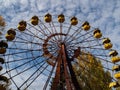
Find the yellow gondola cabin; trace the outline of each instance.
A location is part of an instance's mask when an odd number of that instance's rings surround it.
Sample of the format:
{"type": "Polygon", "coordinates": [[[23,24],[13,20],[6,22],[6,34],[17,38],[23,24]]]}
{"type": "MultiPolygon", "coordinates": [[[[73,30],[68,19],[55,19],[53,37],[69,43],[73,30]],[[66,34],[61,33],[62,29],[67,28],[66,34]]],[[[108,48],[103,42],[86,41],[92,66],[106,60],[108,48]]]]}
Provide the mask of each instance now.
{"type": "Polygon", "coordinates": [[[102,35],[101,31],[97,28],[98,29],[95,29],[93,33],[95,39],[96,38],[101,38],[102,36],[102,35]]]}
{"type": "Polygon", "coordinates": [[[120,66],[118,65],[116,65],[112,67],[112,70],[119,71],[120,71],[120,66]]]}
{"type": "Polygon", "coordinates": [[[45,15],[44,18],[45,22],[50,23],[52,21],[52,17],[49,13],[45,15]]]}
{"type": "Polygon", "coordinates": [[[0,47],[0,54],[2,54],[6,53],[6,48],[2,47],[0,47]]]}
{"type": "Polygon", "coordinates": [[[78,21],[76,17],[72,17],[71,20],[71,25],[77,25],[78,23],[78,21]]]}
{"type": "Polygon", "coordinates": [[[3,69],[2,64],[4,64],[4,59],[2,58],[0,58],[0,71],[3,69]]]}
{"type": "Polygon", "coordinates": [[[112,44],[109,38],[104,38],[102,41],[105,49],[109,49],[112,48],[113,45],[112,44]]]}
{"type": "Polygon", "coordinates": [[[58,15],[58,22],[63,23],[65,20],[65,18],[63,14],[59,14],[61,15],[58,15]]]}
{"type": "Polygon", "coordinates": [[[119,53],[115,50],[113,50],[109,52],[109,56],[111,57],[119,55],[117,54],[119,53]]]}
{"type": "Polygon", "coordinates": [[[85,21],[82,25],[82,29],[86,31],[88,31],[90,28],[89,22],[85,21]]]}
{"type": "Polygon", "coordinates": [[[110,43],[111,42],[109,38],[105,38],[102,40],[103,44],[108,43],[110,43]]]}
{"type": "Polygon", "coordinates": [[[120,79],[120,72],[116,73],[115,72],[114,76],[116,79],[120,79]]]}
{"type": "Polygon", "coordinates": [[[17,35],[16,34],[15,30],[11,28],[12,29],[10,29],[6,32],[9,34],[17,35]]]}
{"type": "Polygon", "coordinates": [[[120,57],[119,56],[115,56],[111,58],[111,60],[114,64],[115,63],[120,61],[120,57]]]}
{"type": "Polygon", "coordinates": [[[38,16],[33,16],[31,19],[31,24],[34,25],[38,25],[39,20],[38,16]]]}
{"type": "Polygon", "coordinates": [[[8,46],[7,42],[6,42],[2,40],[1,42],[0,40],[0,54],[2,54],[6,53],[6,49],[8,46]]]}
{"type": "Polygon", "coordinates": [[[6,35],[5,36],[8,41],[10,41],[14,40],[16,34],[15,30],[11,28],[11,29],[8,30],[6,35]]]}
{"type": "Polygon", "coordinates": [[[8,41],[11,41],[15,39],[15,35],[11,34],[6,34],[5,37],[8,41]]]}
{"type": "Polygon", "coordinates": [[[25,30],[27,25],[26,21],[21,21],[20,23],[19,21],[18,28],[20,31],[24,31],[25,30]]]}
{"type": "Polygon", "coordinates": [[[107,49],[113,48],[111,47],[114,46],[110,43],[106,43],[105,45],[104,43],[104,48],[107,49]]]}
{"type": "Polygon", "coordinates": [[[119,82],[112,82],[109,84],[109,88],[115,87],[113,88],[115,88],[120,86],[118,83],[119,82]]]}

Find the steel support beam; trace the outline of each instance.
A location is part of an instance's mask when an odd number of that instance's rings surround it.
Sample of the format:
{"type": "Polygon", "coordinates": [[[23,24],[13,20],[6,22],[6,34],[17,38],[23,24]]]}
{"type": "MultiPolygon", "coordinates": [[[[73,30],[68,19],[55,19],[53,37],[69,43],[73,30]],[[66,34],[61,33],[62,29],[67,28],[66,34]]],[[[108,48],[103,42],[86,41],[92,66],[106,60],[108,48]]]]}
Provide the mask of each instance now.
{"type": "Polygon", "coordinates": [[[59,90],[57,89],[60,84],[61,77],[65,76],[64,77],[65,81],[65,86],[63,87],[66,87],[65,90],[82,90],[79,85],[75,76],[75,74],[72,67],[71,63],[71,59],[68,58],[67,53],[65,47],[65,45],[63,44],[61,44],[59,52],[59,55],[57,59],[57,65],[56,70],[55,77],[53,81],[51,90],[59,90]],[[63,71],[63,72],[60,71],[64,70],[63,71]],[[61,66],[62,64],[62,68],[61,66]]]}

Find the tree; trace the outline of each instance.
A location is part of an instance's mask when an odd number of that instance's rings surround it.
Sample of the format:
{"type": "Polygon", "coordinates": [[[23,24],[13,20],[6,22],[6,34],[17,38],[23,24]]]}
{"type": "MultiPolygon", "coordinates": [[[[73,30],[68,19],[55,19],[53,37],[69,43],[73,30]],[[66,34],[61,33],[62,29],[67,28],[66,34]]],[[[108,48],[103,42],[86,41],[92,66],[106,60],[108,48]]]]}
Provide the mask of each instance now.
{"type": "Polygon", "coordinates": [[[9,79],[5,76],[0,75],[0,90],[10,90],[9,86],[10,86],[11,83],[9,79]]]}
{"type": "Polygon", "coordinates": [[[0,40],[2,37],[2,33],[3,35],[4,29],[6,24],[4,19],[0,14],[0,40]]]}
{"type": "Polygon", "coordinates": [[[84,90],[111,90],[108,86],[112,79],[110,75],[110,72],[104,70],[104,69],[99,59],[94,57],[94,56],[89,53],[87,53],[81,52],[81,56],[80,54],[76,59],[76,63],[73,63],[73,68],[77,78],[79,84],[82,88],[84,90]]]}
{"type": "MultiPolygon", "coordinates": [[[[120,86],[117,86],[119,87],[116,87],[116,90],[120,90],[120,86]]],[[[118,79],[118,81],[119,85],[120,85],[120,79],[118,79]]]]}
{"type": "MultiPolygon", "coordinates": [[[[10,81],[6,78],[8,77],[2,76],[0,74],[0,90],[8,90],[10,83],[10,81]]],[[[0,41],[2,38],[3,33],[4,34],[5,25],[6,25],[4,18],[0,15],[0,41]]],[[[0,72],[1,72],[1,71],[0,70],[0,72]]],[[[9,88],[9,90],[10,90],[10,89],[9,88]]]]}

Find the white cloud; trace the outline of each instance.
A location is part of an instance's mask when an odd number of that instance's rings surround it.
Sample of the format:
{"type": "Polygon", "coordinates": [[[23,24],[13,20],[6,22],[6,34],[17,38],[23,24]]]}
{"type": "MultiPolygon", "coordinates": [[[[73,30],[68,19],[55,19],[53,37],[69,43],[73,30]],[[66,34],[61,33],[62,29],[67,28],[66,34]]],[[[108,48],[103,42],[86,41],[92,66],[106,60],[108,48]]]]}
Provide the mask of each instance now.
{"type": "Polygon", "coordinates": [[[2,0],[1,1],[1,5],[5,7],[3,8],[8,7],[12,6],[11,5],[16,3],[16,0],[4,0],[6,1],[2,0]]]}

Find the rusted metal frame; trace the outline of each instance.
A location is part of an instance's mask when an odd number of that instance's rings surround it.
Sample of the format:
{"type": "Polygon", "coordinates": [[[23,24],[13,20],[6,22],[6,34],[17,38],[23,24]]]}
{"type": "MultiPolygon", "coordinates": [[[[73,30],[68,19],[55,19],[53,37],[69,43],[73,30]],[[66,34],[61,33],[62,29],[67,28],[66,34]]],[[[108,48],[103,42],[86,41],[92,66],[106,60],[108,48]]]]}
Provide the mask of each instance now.
{"type": "MultiPolygon", "coordinates": [[[[51,29],[53,34],[54,34],[54,29],[52,27],[51,23],[49,23],[51,29]]],[[[58,38],[54,37],[55,40],[58,40],[56,39],[58,38]]]]}
{"type": "Polygon", "coordinates": [[[82,90],[78,82],[74,71],[73,70],[71,62],[72,61],[74,60],[70,59],[67,57],[69,70],[70,72],[72,82],[74,86],[74,90],[82,90]]]}
{"type": "Polygon", "coordinates": [[[49,29],[44,23],[44,21],[43,23],[40,19],[41,25],[41,26],[44,25],[42,26],[48,30],[51,35],[52,33],[49,29]]]}
{"type": "MultiPolygon", "coordinates": [[[[52,75],[55,68],[55,66],[53,66],[48,77],[46,82],[43,88],[43,90],[46,90],[49,83],[52,75]]],[[[56,62],[55,63],[56,65],[56,62]]]]}
{"type": "Polygon", "coordinates": [[[47,35],[42,28],[38,25],[38,27],[42,30],[40,30],[35,27],[33,27],[35,26],[28,23],[27,24],[32,27],[36,30],[40,32],[42,34],[46,36],[47,35]],[[42,33],[42,31],[43,31],[43,32],[42,33]]]}
{"type": "Polygon", "coordinates": [[[66,40],[69,33],[71,29],[72,25],[70,25],[68,29],[66,34],[67,34],[64,39],[64,43],[65,41],[66,40]]]}
{"type": "MultiPolygon", "coordinates": [[[[55,31],[55,33],[58,33],[55,26],[53,22],[52,21],[52,25],[55,31]]],[[[58,41],[60,39],[58,35],[57,38],[58,41]]]]}
{"type": "MultiPolygon", "coordinates": [[[[60,32],[62,35],[62,23],[60,23],[60,32]]],[[[62,41],[62,36],[60,36],[60,40],[62,41]]]]}
{"type": "MultiPolygon", "coordinates": [[[[73,58],[71,59],[68,57],[67,52],[65,48],[65,44],[64,47],[64,52],[66,60],[67,65],[65,66],[68,66],[69,71],[71,76],[71,80],[72,90],[82,90],[78,82],[74,71],[73,70],[72,66],[71,61],[73,61],[73,58]]],[[[79,48],[78,51],[77,49],[78,53],[80,53],[79,48]]]]}
{"type": "Polygon", "coordinates": [[[73,90],[72,83],[68,70],[68,66],[67,59],[65,51],[65,45],[63,45],[65,44],[61,45],[61,47],[62,51],[61,49],[62,56],[64,67],[65,80],[66,84],[67,90],[73,90]]]}
{"type": "Polygon", "coordinates": [[[61,61],[61,57],[60,52],[57,59],[57,66],[56,70],[55,77],[52,84],[51,90],[57,90],[60,78],[60,66],[62,62],[61,61]]]}

